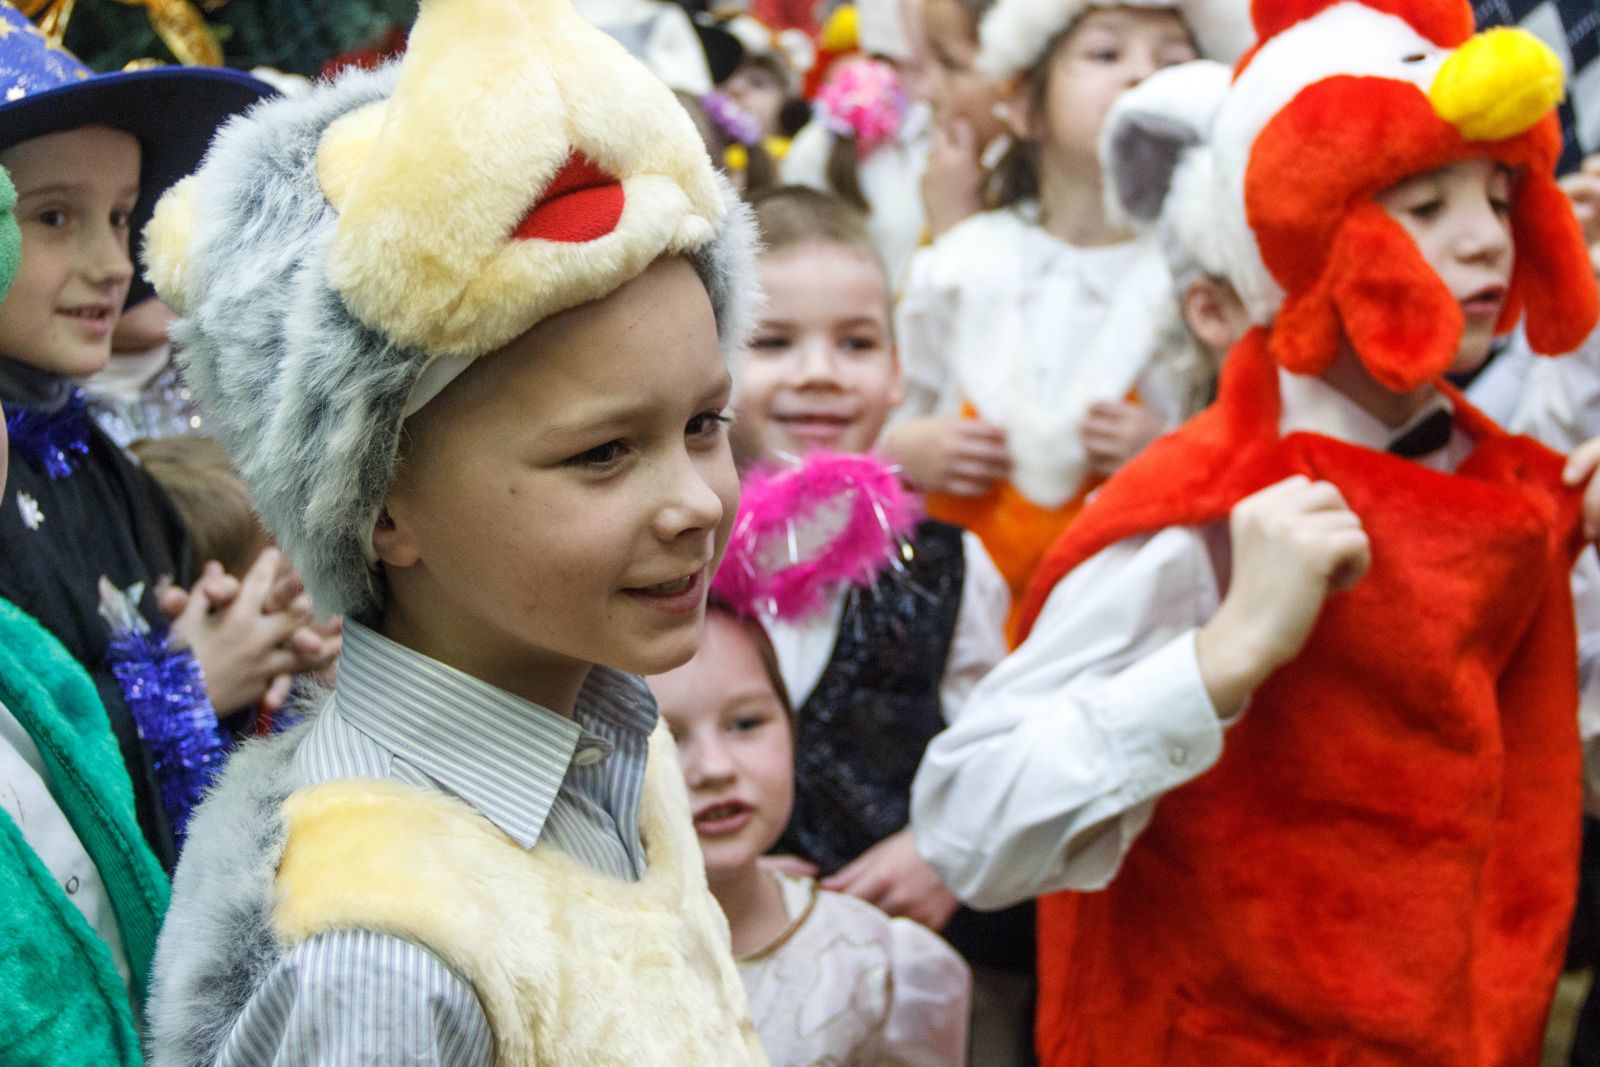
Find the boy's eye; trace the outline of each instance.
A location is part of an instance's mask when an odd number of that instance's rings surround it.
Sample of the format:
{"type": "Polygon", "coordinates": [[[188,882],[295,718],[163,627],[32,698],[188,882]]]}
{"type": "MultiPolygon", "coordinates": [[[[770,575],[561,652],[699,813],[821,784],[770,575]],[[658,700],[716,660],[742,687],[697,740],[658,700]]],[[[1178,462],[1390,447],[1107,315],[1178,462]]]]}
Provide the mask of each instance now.
{"type": "Polygon", "coordinates": [[[859,335],[845,338],[841,341],[841,347],[848,351],[859,352],[876,351],[880,346],[878,341],[875,337],[859,335]]]}
{"type": "Polygon", "coordinates": [[[1425,222],[1430,221],[1437,217],[1443,208],[1443,200],[1439,198],[1432,198],[1409,205],[1406,209],[1407,213],[1418,220],[1425,222]]]}
{"type": "Polygon", "coordinates": [[[602,469],[614,466],[624,456],[625,446],[622,441],[612,441],[587,450],[565,461],[566,465],[596,469],[602,469]]]}
{"type": "Polygon", "coordinates": [[[125,229],[131,227],[131,211],[123,210],[117,210],[112,212],[110,219],[112,226],[117,229],[125,229]]]}
{"type": "Polygon", "coordinates": [[[751,350],[768,351],[782,351],[791,346],[791,341],[787,336],[772,334],[758,336],[752,339],[750,346],[751,350]]]}
{"type": "Polygon", "coordinates": [[[54,208],[40,211],[35,217],[38,222],[47,227],[56,228],[66,225],[68,218],[66,211],[54,208]]]}
{"type": "Polygon", "coordinates": [[[693,417],[686,426],[686,434],[692,437],[708,436],[719,432],[731,423],[732,418],[719,411],[714,412],[704,412],[693,417]]]}
{"type": "Polygon", "coordinates": [[[770,717],[766,715],[751,714],[738,717],[730,724],[731,731],[737,733],[751,732],[762,727],[770,721],[770,717]]]}

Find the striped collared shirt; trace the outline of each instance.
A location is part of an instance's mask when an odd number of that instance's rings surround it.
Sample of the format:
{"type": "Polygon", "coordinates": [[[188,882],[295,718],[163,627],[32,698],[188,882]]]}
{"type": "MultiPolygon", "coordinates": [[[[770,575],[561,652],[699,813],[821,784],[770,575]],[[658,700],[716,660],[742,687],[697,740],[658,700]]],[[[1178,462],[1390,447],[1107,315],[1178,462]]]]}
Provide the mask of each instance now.
{"type": "MultiPolygon", "coordinates": [[[[391,778],[458,797],[527,849],[542,841],[600,871],[633,881],[644,873],[645,861],[637,823],[650,732],[658,719],[654,702],[640,679],[601,667],[593,667],[570,720],[406,648],[354,622],[347,622],[337,688],[294,757],[295,771],[304,785],[351,777],[391,778]]],[[[486,1018],[471,988],[427,949],[391,936],[363,931],[337,931],[312,938],[289,951],[248,1001],[219,1057],[219,1067],[271,1064],[489,1064],[493,1046],[486,1018]]]]}

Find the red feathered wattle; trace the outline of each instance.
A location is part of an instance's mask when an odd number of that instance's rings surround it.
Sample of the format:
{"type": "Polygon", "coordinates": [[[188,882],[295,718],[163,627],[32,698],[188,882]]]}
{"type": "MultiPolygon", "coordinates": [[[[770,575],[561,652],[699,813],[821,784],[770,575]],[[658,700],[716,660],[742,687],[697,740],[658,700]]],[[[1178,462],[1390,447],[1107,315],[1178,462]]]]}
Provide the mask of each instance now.
{"type": "MultiPolygon", "coordinates": [[[[1456,395],[1458,421],[1476,445],[1455,476],[1315,434],[1280,435],[1276,373],[1259,330],[1229,354],[1218,404],[1150,447],[1109,482],[1047,557],[1023,608],[1028,627],[1061,577],[1104,546],[1164,528],[1221,522],[1241,498],[1292,473],[1336,483],[1372,538],[1372,569],[1354,589],[1330,597],[1303,652],[1254,692],[1247,713],[1228,730],[1220,763],[1162,799],[1109,887],[1096,893],[1051,895],[1039,901],[1039,1052],[1044,1067],[1418,1067],[1534,1067],[1575,893],[1581,787],[1574,630],[1568,573],[1578,545],[1578,495],[1561,485],[1561,458],[1531,441],[1506,435],[1456,395]]],[[[1163,757],[1166,742],[1152,737],[1149,758],[1163,757]]]]}
{"type": "Polygon", "coordinates": [[[1600,317],[1600,296],[1583,233],[1564,194],[1548,174],[1527,174],[1514,195],[1513,230],[1516,253],[1512,288],[1526,308],[1525,330],[1531,347],[1537,354],[1558,355],[1575,350],[1594,329],[1600,317]]]}
{"type": "MultiPolygon", "coordinates": [[[[1474,13],[1468,0],[1362,0],[1363,6],[1402,18],[1420,34],[1442,47],[1457,47],[1473,33],[1474,13]]],[[[1342,0],[1253,0],[1252,19],[1261,42],[1336,4],[1342,0]]]]}
{"type": "Polygon", "coordinates": [[[538,239],[568,243],[580,243],[595,240],[613,232],[622,214],[626,199],[621,183],[579,151],[574,150],[548,185],[538,201],[528,211],[513,232],[513,238],[520,240],[538,239]]]}
{"type": "Polygon", "coordinates": [[[1460,305],[1403,228],[1375,203],[1368,202],[1351,209],[1335,238],[1328,269],[1333,279],[1332,298],[1347,339],[1368,371],[1391,391],[1406,392],[1431,382],[1448,370],[1460,346],[1466,321],[1460,305]]]}

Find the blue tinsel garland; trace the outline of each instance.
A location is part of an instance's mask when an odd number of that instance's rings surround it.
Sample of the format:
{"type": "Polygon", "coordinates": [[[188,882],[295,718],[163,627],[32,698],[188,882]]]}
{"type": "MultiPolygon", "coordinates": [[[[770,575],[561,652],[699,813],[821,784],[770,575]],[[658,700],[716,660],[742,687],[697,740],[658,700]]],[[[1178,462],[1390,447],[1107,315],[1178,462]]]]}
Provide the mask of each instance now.
{"type": "Polygon", "coordinates": [[[55,480],[69,476],[88,453],[91,423],[82,389],[73,391],[66,404],[55,412],[46,412],[24,406],[8,407],[5,414],[6,426],[12,445],[24,456],[43,467],[48,477],[55,480]]]}
{"type": "Polygon", "coordinates": [[[227,746],[209,700],[199,664],[190,651],[173,647],[166,635],[135,631],[114,636],[110,646],[111,667],[140,735],[151,754],[164,805],[181,846],[189,816],[223,764],[227,746]]]}

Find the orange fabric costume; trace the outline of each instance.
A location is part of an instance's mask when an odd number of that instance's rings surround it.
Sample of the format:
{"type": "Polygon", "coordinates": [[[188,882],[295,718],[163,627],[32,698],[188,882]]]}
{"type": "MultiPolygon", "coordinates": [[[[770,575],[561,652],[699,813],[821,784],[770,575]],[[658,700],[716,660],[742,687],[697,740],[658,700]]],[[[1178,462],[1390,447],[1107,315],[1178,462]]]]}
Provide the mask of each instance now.
{"type": "Polygon", "coordinates": [[[1507,436],[1456,396],[1458,423],[1477,440],[1473,454],[1454,476],[1314,434],[1279,436],[1276,373],[1259,330],[1231,354],[1218,404],[1154,446],[1113,480],[1048,556],[1024,609],[1024,633],[1055,583],[1075,565],[1114,542],[1169,526],[1220,521],[1242,497],[1296,472],[1334,482],[1363,521],[1374,545],[1372,570],[1353,590],[1330,598],[1303,654],[1259,688],[1212,771],[1162,799],[1111,887],[1096,894],[1055,894],[1040,901],[1039,1049],[1048,1067],[1258,1067],[1309,1064],[1398,1067],[1535,1064],[1575,894],[1581,771],[1576,721],[1575,640],[1568,575],[1577,549],[1577,494],[1560,486],[1561,458],[1529,440],[1507,436]]]}
{"type": "MultiPolygon", "coordinates": [[[[1054,508],[1043,507],[1027,498],[1006,479],[995,483],[985,494],[974,497],[932,492],[925,497],[929,517],[967,529],[978,537],[1008,585],[1012,604],[1007,623],[1007,637],[1014,636],[1024,595],[1045,554],[1082,510],[1089,495],[1105,481],[1097,476],[1089,479],[1073,498],[1054,508]]],[[[976,413],[968,403],[963,409],[963,418],[977,418],[976,413]]]]}
{"type": "Polygon", "coordinates": [[[1457,422],[1475,447],[1453,475],[1312,433],[1281,435],[1277,368],[1318,375],[1346,343],[1377,383],[1401,393],[1433,383],[1454,361],[1464,332],[1461,306],[1407,234],[1372,198],[1401,179],[1469,158],[1493,158],[1515,174],[1509,215],[1516,253],[1500,325],[1522,322],[1536,352],[1569,352],[1594,328],[1599,303],[1583,237],[1553,180],[1561,64],[1529,35],[1503,30],[1475,36],[1465,0],[1253,0],[1259,43],[1242,61],[1211,138],[1231,276],[1259,327],[1229,354],[1218,403],[1114,476],[1047,556],[1021,610],[1024,636],[1060,577],[1104,547],[1167,527],[1221,522],[1242,498],[1295,473],[1335,483],[1369,534],[1373,565],[1355,588],[1329,597],[1302,653],[1259,686],[1212,770],[1163,797],[1107,890],[1041,900],[1038,1038],[1048,1067],[1502,1067],[1535,1064],[1575,894],[1581,778],[1570,570],[1579,546],[1578,496],[1561,485],[1561,458],[1533,442],[1504,434],[1453,393],[1457,422]]]}

